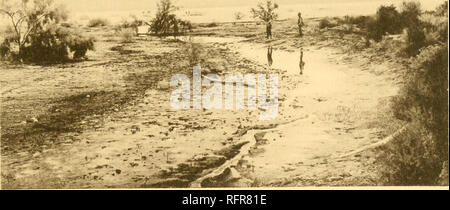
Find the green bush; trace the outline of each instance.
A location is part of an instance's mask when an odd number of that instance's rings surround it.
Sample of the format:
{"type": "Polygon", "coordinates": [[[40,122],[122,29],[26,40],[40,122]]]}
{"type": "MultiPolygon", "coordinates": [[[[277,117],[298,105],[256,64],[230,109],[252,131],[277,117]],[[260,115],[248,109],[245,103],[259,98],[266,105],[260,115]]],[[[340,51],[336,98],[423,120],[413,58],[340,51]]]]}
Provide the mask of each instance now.
{"type": "Polygon", "coordinates": [[[94,18],[96,19],[92,19],[89,21],[87,26],[90,27],[103,27],[109,25],[109,21],[103,18],[94,18]]]}

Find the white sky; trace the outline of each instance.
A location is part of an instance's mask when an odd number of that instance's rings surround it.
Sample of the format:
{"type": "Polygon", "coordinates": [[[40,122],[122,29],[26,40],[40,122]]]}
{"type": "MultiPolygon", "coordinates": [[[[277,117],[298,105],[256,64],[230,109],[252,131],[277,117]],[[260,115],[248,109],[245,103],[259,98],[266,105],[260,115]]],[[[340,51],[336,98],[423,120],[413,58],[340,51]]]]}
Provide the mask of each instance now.
{"type": "MultiPolygon", "coordinates": [[[[399,5],[405,0],[275,0],[280,6],[279,13],[281,19],[286,18],[295,17],[300,10],[305,18],[316,17],[334,16],[355,15],[367,15],[374,14],[379,6],[390,4],[399,5]]],[[[145,11],[150,11],[150,14],[154,14],[158,0],[55,0],[56,2],[64,4],[70,13],[69,17],[73,20],[80,21],[86,21],[92,18],[99,17],[106,18],[114,23],[122,20],[132,15],[138,15],[145,11]]],[[[173,0],[175,4],[180,7],[178,16],[183,14],[187,11],[202,15],[198,16],[182,17],[193,22],[221,22],[234,21],[233,17],[235,12],[241,12],[246,15],[243,20],[252,20],[250,13],[250,8],[255,6],[259,2],[264,0],[173,0]]],[[[428,10],[434,9],[440,4],[445,0],[420,0],[423,9],[428,10]]],[[[8,24],[7,20],[3,17],[0,17],[0,27],[8,24]]]]}
{"type": "MultiPolygon", "coordinates": [[[[149,10],[154,9],[158,0],[57,0],[67,5],[68,8],[73,12],[103,12],[143,10],[149,10]]],[[[177,5],[186,8],[201,8],[230,7],[236,7],[243,6],[243,7],[255,5],[261,0],[173,0],[177,5]]],[[[372,2],[379,1],[380,5],[386,2],[392,2],[396,4],[400,3],[404,0],[276,0],[277,3],[281,5],[298,4],[313,4],[336,3],[346,3],[353,2],[357,3],[366,2],[372,2]]],[[[440,0],[421,0],[422,5],[428,9],[429,5],[434,5],[440,0]]]]}

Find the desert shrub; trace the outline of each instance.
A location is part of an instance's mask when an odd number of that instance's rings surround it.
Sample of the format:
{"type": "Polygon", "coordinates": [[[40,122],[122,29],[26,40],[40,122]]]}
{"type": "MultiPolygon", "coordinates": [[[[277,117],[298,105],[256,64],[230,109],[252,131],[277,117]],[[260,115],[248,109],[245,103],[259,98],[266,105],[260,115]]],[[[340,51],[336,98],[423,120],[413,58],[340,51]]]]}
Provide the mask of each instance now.
{"type": "Polygon", "coordinates": [[[84,57],[87,51],[93,49],[94,41],[93,39],[85,37],[72,26],[64,23],[68,18],[66,9],[61,5],[56,4],[53,0],[39,1],[5,1],[0,4],[0,13],[9,19],[11,24],[6,32],[3,42],[2,56],[8,56],[13,59],[22,61],[52,63],[65,61],[69,59],[71,53],[73,53],[73,58],[78,59],[84,57]]]}
{"type": "Polygon", "coordinates": [[[72,34],[68,36],[65,41],[69,49],[73,54],[73,59],[78,60],[84,58],[86,58],[86,54],[88,50],[94,50],[94,42],[95,42],[94,38],[81,36],[80,34],[72,34]]]}
{"type": "Polygon", "coordinates": [[[204,51],[200,44],[193,41],[193,39],[190,35],[187,39],[183,48],[184,52],[184,54],[188,55],[187,59],[188,59],[189,66],[191,66],[191,67],[202,63],[202,58],[208,57],[204,55],[204,51]]]}
{"type": "Polygon", "coordinates": [[[273,22],[277,20],[279,16],[276,10],[280,7],[279,6],[275,1],[271,0],[266,0],[263,2],[259,2],[257,6],[256,7],[251,9],[251,11],[253,18],[257,19],[263,22],[266,26],[266,34],[267,38],[271,38],[272,36],[272,26],[273,22]]]}
{"type": "Polygon", "coordinates": [[[21,57],[28,62],[61,62],[65,61],[68,57],[67,45],[62,41],[63,34],[66,32],[62,30],[56,26],[54,26],[44,29],[30,37],[30,40],[28,45],[24,47],[21,57]]]}
{"type": "Polygon", "coordinates": [[[367,16],[345,16],[343,20],[341,20],[341,24],[348,24],[355,25],[359,28],[362,29],[366,28],[368,23],[371,19],[373,17],[367,16]]]}
{"type": "Polygon", "coordinates": [[[419,18],[422,12],[421,9],[421,5],[419,2],[411,1],[409,2],[403,2],[402,4],[401,11],[400,16],[401,14],[401,21],[402,27],[415,27],[420,22],[419,18]]]}
{"type": "Polygon", "coordinates": [[[404,51],[406,55],[410,57],[418,55],[421,49],[425,47],[430,45],[441,44],[447,42],[448,36],[448,20],[449,19],[434,15],[421,15],[421,11],[420,4],[415,2],[410,2],[408,3],[403,3],[402,16],[402,20],[406,28],[406,34],[404,51]]]}
{"type": "Polygon", "coordinates": [[[442,177],[448,177],[448,169],[442,166],[448,163],[448,93],[447,89],[448,81],[448,42],[444,44],[432,45],[425,48],[420,53],[414,60],[414,64],[406,78],[406,85],[402,88],[401,93],[395,100],[394,106],[395,112],[395,116],[399,119],[408,122],[409,126],[407,130],[399,136],[390,144],[384,148],[384,152],[380,157],[384,166],[386,167],[382,175],[382,179],[386,185],[437,185],[443,183],[442,177]]]}
{"type": "Polygon", "coordinates": [[[208,23],[204,26],[207,27],[218,27],[218,24],[214,22],[210,22],[212,23],[208,23]]]}
{"type": "Polygon", "coordinates": [[[11,51],[10,46],[11,48],[9,41],[5,39],[0,45],[0,56],[1,58],[5,58],[9,55],[11,51]]]}
{"type": "Polygon", "coordinates": [[[13,29],[9,27],[5,29],[7,30],[2,31],[1,37],[2,35],[3,39],[4,40],[0,40],[1,41],[0,48],[0,58],[4,59],[8,59],[12,56],[14,56],[14,53],[12,48],[17,36],[12,30],[14,30],[13,29]]]}
{"type": "Polygon", "coordinates": [[[375,19],[368,21],[367,26],[367,35],[369,39],[372,39],[378,42],[382,40],[382,36],[387,33],[392,34],[397,34],[401,32],[403,27],[402,28],[401,15],[393,5],[389,6],[381,6],[377,11],[375,19]]]}
{"type": "Polygon", "coordinates": [[[439,176],[441,172],[442,166],[435,155],[431,153],[432,149],[432,138],[429,132],[422,126],[418,122],[411,124],[409,128],[394,139],[389,145],[384,147],[382,158],[383,164],[386,168],[382,173],[382,182],[386,185],[399,186],[436,185],[439,176]]]}
{"type": "Polygon", "coordinates": [[[401,16],[399,12],[396,10],[395,6],[391,5],[392,6],[382,6],[378,9],[377,14],[377,21],[378,25],[381,29],[383,32],[391,34],[397,34],[401,32],[403,27],[401,20],[401,16]]]}
{"type": "Polygon", "coordinates": [[[120,24],[116,27],[117,32],[118,31],[125,28],[136,28],[143,25],[148,24],[144,20],[139,18],[136,16],[131,16],[131,20],[127,19],[122,20],[120,24]]]}
{"type": "Polygon", "coordinates": [[[426,38],[428,43],[432,44],[443,43],[447,41],[448,35],[448,22],[447,18],[438,16],[428,16],[425,18],[421,18],[422,20],[422,24],[426,33],[426,38]]]}
{"type": "Polygon", "coordinates": [[[85,57],[87,50],[94,50],[94,39],[82,36],[80,32],[56,25],[40,32],[30,37],[30,42],[23,50],[22,59],[28,62],[45,63],[56,63],[68,61],[70,58],[70,53],[73,53],[73,59],[77,60],[85,57]]]}
{"type": "Polygon", "coordinates": [[[60,25],[63,27],[69,28],[73,28],[75,26],[71,23],[61,23],[60,25]]]}
{"type": "Polygon", "coordinates": [[[161,0],[158,4],[158,10],[155,17],[152,21],[152,23],[150,27],[152,32],[158,36],[162,37],[171,36],[177,37],[184,34],[188,31],[192,30],[192,26],[190,22],[179,19],[173,13],[177,8],[172,4],[171,0],[161,0]]]}
{"type": "Polygon", "coordinates": [[[366,36],[367,40],[369,40],[371,39],[377,42],[381,41],[385,33],[379,25],[378,21],[376,19],[372,19],[368,21],[367,26],[367,32],[366,36]]]}
{"type": "MultiPolygon", "coordinates": [[[[436,37],[436,41],[443,43],[445,43],[448,39],[448,21],[444,21],[436,25],[436,27],[434,31],[437,35],[432,37],[436,37]]],[[[433,40],[429,40],[430,43],[433,40]]],[[[433,33],[432,31],[431,33],[433,33]]]]}
{"type": "Polygon", "coordinates": [[[338,25],[336,24],[338,23],[330,21],[328,18],[324,18],[320,20],[319,25],[319,29],[332,28],[338,25]]]}
{"type": "Polygon", "coordinates": [[[91,19],[88,23],[87,26],[90,27],[103,27],[109,25],[109,21],[107,19],[101,18],[93,18],[95,19],[91,19]]]}
{"type": "Polygon", "coordinates": [[[435,13],[438,16],[448,16],[448,2],[447,0],[445,1],[440,5],[436,8],[435,13]]]}
{"type": "Polygon", "coordinates": [[[123,43],[124,42],[127,43],[132,42],[134,35],[136,34],[134,29],[132,28],[123,28],[118,31],[118,35],[121,39],[123,43]]]}
{"type": "Polygon", "coordinates": [[[419,25],[420,26],[411,26],[406,29],[406,46],[404,47],[404,51],[408,57],[419,55],[420,48],[421,49],[427,45],[425,33],[424,29],[419,25]]]}

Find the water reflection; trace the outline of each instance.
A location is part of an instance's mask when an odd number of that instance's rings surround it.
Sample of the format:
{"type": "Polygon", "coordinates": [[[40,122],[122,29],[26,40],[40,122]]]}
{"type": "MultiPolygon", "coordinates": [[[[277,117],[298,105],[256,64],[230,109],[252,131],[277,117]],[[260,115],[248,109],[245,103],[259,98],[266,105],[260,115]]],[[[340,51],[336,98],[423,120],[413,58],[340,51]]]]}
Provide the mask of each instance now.
{"type": "Polygon", "coordinates": [[[272,46],[268,46],[267,55],[268,65],[271,67],[273,63],[273,59],[272,54],[273,51],[272,46]]]}
{"type": "Polygon", "coordinates": [[[299,63],[300,73],[302,76],[304,68],[305,64],[305,62],[303,60],[303,48],[301,48],[300,51],[300,59],[299,63]]]}

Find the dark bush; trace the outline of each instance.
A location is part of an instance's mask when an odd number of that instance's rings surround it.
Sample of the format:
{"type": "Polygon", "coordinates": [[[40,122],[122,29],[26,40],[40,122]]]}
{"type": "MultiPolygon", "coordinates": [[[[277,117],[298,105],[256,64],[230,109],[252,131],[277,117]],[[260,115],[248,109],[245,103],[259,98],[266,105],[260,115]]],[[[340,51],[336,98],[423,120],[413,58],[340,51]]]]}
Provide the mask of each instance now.
{"type": "Polygon", "coordinates": [[[435,12],[437,16],[448,16],[448,1],[446,0],[443,4],[439,5],[435,12]]]}
{"type": "Polygon", "coordinates": [[[119,30],[131,28],[134,29],[140,26],[146,25],[147,24],[144,20],[137,18],[139,17],[133,16],[132,15],[132,20],[124,20],[116,27],[116,31],[121,31],[119,30]]]}
{"type": "Polygon", "coordinates": [[[87,51],[94,49],[94,38],[87,38],[83,36],[79,32],[63,27],[55,26],[35,34],[36,35],[31,36],[30,44],[24,48],[21,57],[26,61],[40,63],[56,63],[68,61],[70,59],[69,54],[73,52],[73,59],[77,60],[85,57],[87,51]]]}
{"type": "Polygon", "coordinates": [[[375,19],[371,20],[368,20],[367,27],[367,37],[374,40],[378,42],[382,40],[382,37],[386,34],[397,34],[401,32],[403,28],[403,26],[400,13],[396,10],[395,6],[391,5],[392,6],[381,6],[378,10],[375,19]]]}
{"type": "Polygon", "coordinates": [[[410,71],[406,79],[406,84],[403,88],[399,97],[395,100],[395,104],[394,108],[396,117],[409,123],[409,128],[386,147],[381,157],[383,164],[386,168],[381,176],[387,185],[437,185],[443,183],[442,177],[448,177],[448,168],[443,167],[448,161],[448,88],[448,43],[426,47],[414,60],[415,64],[410,71]]]}
{"type": "Polygon", "coordinates": [[[73,54],[73,59],[76,60],[86,58],[86,54],[88,50],[94,50],[94,38],[90,37],[83,37],[78,34],[76,35],[70,35],[66,41],[66,43],[73,54]]]}
{"type": "Polygon", "coordinates": [[[382,183],[391,186],[429,186],[436,185],[442,169],[442,164],[435,155],[431,153],[433,140],[428,130],[421,126],[420,123],[415,122],[409,125],[410,127],[394,139],[389,145],[385,146],[381,157],[385,169],[382,173],[382,183]]]}
{"type": "Polygon", "coordinates": [[[11,50],[10,47],[11,47],[9,42],[6,38],[0,45],[0,56],[1,58],[5,58],[9,55],[11,50]]]}
{"type": "Polygon", "coordinates": [[[391,5],[392,6],[381,6],[377,12],[377,19],[378,25],[381,29],[383,32],[391,34],[397,34],[401,32],[403,27],[403,25],[401,21],[401,17],[400,13],[396,10],[395,6],[391,5]]]}
{"type": "Polygon", "coordinates": [[[68,54],[67,45],[61,40],[62,36],[55,26],[54,27],[37,33],[30,37],[29,45],[25,46],[22,50],[20,55],[24,61],[31,62],[56,62],[65,62],[68,58],[68,54]]]}
{"type": "Polygon", "coordinates": [[[319,25],[319,29],[332,28],[337,26],[337,23],[335,22],[330,21],[328,18],[324,18],[320,20],[319,25]]]}
{"type": "Polygon", "coordinates": [[[402,7],[401,15],[402,27],[416,27],[419,22],[420,24],[420,22],[419,18],[422,12],[420,3],[418,2],[410,1],[412,2],[403,2],[402,7]]]}
{"type": "Polygon", "coordinates": [[[158,10],[156,14],[156,17],[152,20],[151,29],[152,32],[161,37],[172,36],[176,37],[177,36],[182,35],[188,31],[192,30],[192,26],[190,22],[178,19],[173,13],[177,8],[172,4],[171,0],[161,0],[158,6],[158,10]]]}
{"type": "Polygon", "coordinates": [[[368,22],[373,18],[369,16],[355,16],[357,17],[349,16],[345,16],[343,20],[342,19],[343,23],[348,24],[356,25],[358,28],[363,29],[367,28],[367,26],[368,22]]]}
{"type": "Polygon", "coordinates": [[[379,25],[379,23],[376,19],[372,19],[367,22],[367,40],[371,39],[377,42],[381,41],[385,33],[379,25]]]}
{"type": "Polygon", "coordinates": [[[96,19],[92,19],[89,21],[87,26],[90,27],[101,27],[109,25],[109,21],[105,19],[101,18],[94,18],[96,19]]]}
{"type": "Polygon", "coordinates": [[[427,46],[426,38],[424,29],[419,25],[415,26],[412,25],[406,29],[407,33],[407,35],[406,46],[404,50],[407,56],[411,57],[412,56],[416,56],[423,47],[427,46]]]}
{"type": "Polygon", "coordinates": [[[206,24],[205,27],[218,27],[218,24],[214,22],[213,22],[206,24]]]}

